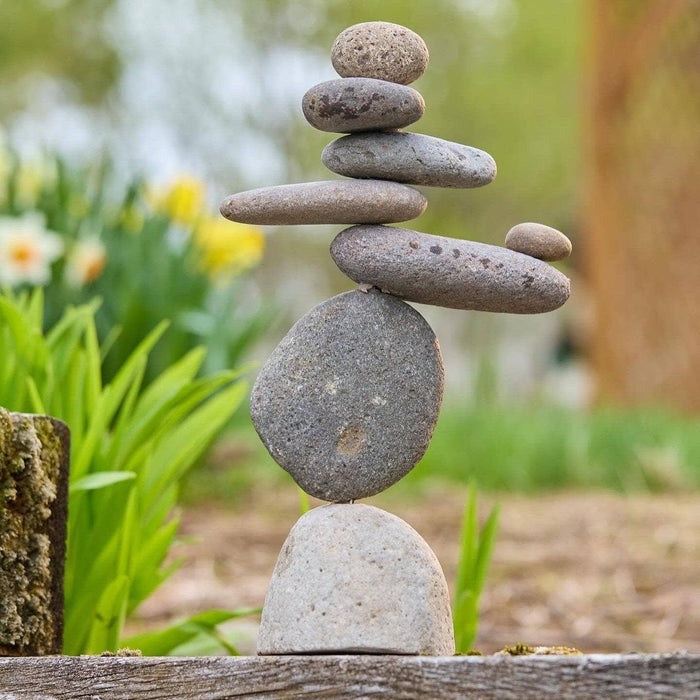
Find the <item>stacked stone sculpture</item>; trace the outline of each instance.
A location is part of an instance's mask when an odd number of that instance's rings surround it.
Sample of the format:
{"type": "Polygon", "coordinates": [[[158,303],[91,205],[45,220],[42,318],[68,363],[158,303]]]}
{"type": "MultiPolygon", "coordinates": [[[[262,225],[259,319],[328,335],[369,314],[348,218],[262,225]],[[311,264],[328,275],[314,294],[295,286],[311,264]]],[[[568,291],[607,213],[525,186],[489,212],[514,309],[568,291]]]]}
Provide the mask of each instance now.
{"type": "Polygon", "coordinates": [[[278,558],[264,607],[258,644],[258,654],[345,653],[454,654],[454,640],[447,585],[439,563],[429,547],[409,525],[387,512],[354,501],[383,491],[407,474],[425,453],[436,423],[443,391],[443,366],[438,341],[428,323],[406,301],[491,312],[536,313],[558,309],[569,297],[569,279],[544,261],[567,256],[571,246],[563,234],[540,224],[520,224],[508,233],[506,248],[386,226],[420,216],[427,204],[425,196],[409,185],[468,188],[489,184],[497,174],[494,159],[481,150],[420,134],[397,131],[421,118],[425,106],[420,94],[406,85],[421,76],[428,63],[428,51],[422,39],[411,30],[382,21],[354,25],[338,35],[332,50],[332,63],[341,78],[316,85],[305,94],[302,105],[307,120],[317,129],[348,134],[328,144],[321,159],[332,172],[352,178],[265,188],[232,195],[221,206],[222,214],[233,221],[260,224],[355,224],[339,233],[329,248],[336,265],[360,287],[322,302],[298,321],[276,348],[258,376],[249,402],[254,426],[270,454],[308,494],[332,503],[308,511],[293,527],[278,558]]]}

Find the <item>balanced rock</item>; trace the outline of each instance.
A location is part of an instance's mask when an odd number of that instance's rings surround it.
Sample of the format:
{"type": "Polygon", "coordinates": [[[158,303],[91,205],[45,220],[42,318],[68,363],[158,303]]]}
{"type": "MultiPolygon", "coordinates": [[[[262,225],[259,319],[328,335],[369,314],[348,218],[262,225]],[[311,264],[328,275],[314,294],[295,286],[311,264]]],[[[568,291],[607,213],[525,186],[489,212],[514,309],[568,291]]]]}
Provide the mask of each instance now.
{"type": "Polygon", "coordinates": [[[372,506],[357,504],[319,506],[306,513],[294,526],[283,547],[274,570],[263,610],[258,642],[258,653],[262,655],[306,653],[373,653],[427,655],[453,655],[455,650],[447,584],[439,563],[428,545],[409,525],[397,517],[372,506]]]}
{"type": "Polygon", "coordinates": [[[334,69],[341,77],[369,77],[406,85],[420,77],[425,71],[429,58],[428,49],[420,36],[406,27],[388,22],[374,21],[354,25],[346,29],[336,38],[331,51],[331,58],[334,69]]]}
{"type": "Polygon", "coordinates": [[[537,259],[497,246],[421,233],[405,229],[382,226],[355,226],[340,232],[331,245],[331,255],[340,269],[356,282],[370,284],[408,301],[460,309],[527,314],[551,311],[563,305],[569,296],[569,279],[553,267],[537,259]]]}
{"type": "Polygon", "coordinates": [[[425,103],[420,93],[410,87],[371,78],[344,78],[321,83],[311,88],[304,96],[302,103],[303,112],[308,122],[317,129],[328,132],[352,132],[402,128],[419,120],[425,111],[425,103]]]}
{"type": "Polygon", "coordinates": [[[333,172],[353,178],[370,178],[385,179],[410,184],[449,188],[474,188],[489,184],[496,176],[496,163],[488,153],[472,147],[421,134],[407,133],[372,133],[354,134],[339,138],[326,146],[322,154],[322,162],[333,172]]]}
{"type": "Polygon", "coordinates": [[[505,240],[506,247],[512,250],[546,261],[556,261],[565,259],[571,254],[572,248],[570,240],[558,230],[542,224],[528,222],[519,224],[510,229],[505,240]]]}
{"type": "Polygon", "coordinates": [[[223,216],[235,222],[263,225],[329,224],[370,223],[387,223],[405,221],[421,216],[427,205],[427,200],[423,194],[414,189],[398,183],[379,180],[333,180],[327,181],[283,185],[250,190],[229,196],[222,204],[220,210],[223,216]]]}
{"type": "Polygon", "coordinates": [[[401,479],[422,457],[432,436],[442,398],[443,382],[442,358],[435,335],[421,315],[399,299],[374,290],[368,293],[357,290],[334,297],[316,306],[294,325],[261,369],[251,394],[250,407],[253,424],[270,454],[307,493],[325,500],[343,502],[374,495],[401,479]]]}

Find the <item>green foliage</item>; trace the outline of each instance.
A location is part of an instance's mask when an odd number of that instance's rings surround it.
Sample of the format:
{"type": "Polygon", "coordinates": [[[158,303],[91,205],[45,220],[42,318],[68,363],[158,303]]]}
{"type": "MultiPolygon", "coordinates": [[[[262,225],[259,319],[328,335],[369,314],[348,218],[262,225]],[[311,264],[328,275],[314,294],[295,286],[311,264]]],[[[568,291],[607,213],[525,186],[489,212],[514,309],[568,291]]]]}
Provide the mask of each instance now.
{"type": "Polygon", "coordinates": [[[48,414],[63,420],[71,427],[71,481],[65,585],[65,654],[97,653],[118,648],[124,621],[179,565],[162,566],[177,533],[178,519],[172,515],[181,481],[239,405],[247,390],[233,370],[196,378],[205,354],[201,348],[193,349],[144,388],[143,380],[150,352],[167,328],[164,322],[157,327],[131,353],[110,383],[103,384],[101,373],[102,355],[94,319],[97,303],[68,309],[46,335],[42,332],[43,298],[39,290],[30,295],[0,295],[0,405],[14,411],[48,414]]]}
{"type": "Polygon", "coordinates": [[[445,406],[430,445],[422,461],[403,481],[415,486],[427,478],[441,478],[463,482],[475,477],[484,489],[529,492],[556,489],[583,488],[602,488],[625,492],[642,491],[671,491],[700,487],[700,432],[697,419],[657,408],[635,409],[600,407],[589,411],[568,409],[549,405],[506,405],[488,403],[481,405],[445,406]]]}
{"type": "MultiPolygon", "coordinates": [[[[113,0],[62,0],[56,3],[43,0],[0,1],[0,80],[4,87],[0,95],[0,113],[4,116],[25,106],[30,99],[36,99],[36,90],[27,89],[27,77],[44,79],[48,76],[70,86],[72,93],[85,103],[94,104],[102,100],[117,77],[119,66],[116,50],[109,42],[97,39],[105,24],[106,15],[113,0]]],[[[31,84],[36,89],[36,81],[31,84]]]]}
{"type": "Polygon", "coordinates": [[[177,650],[186,645],[187,655],[200,655],[193,653],[193,644],[198,644],[197,648],[204,647],[209,654],[224,652],[231,655],[238,655],[238,651],[218,628],[221,623],[242,617],[260,613],[261,609],[249,608],[230,611],[214,610],[192,616],[184,621],[158,631],[136,635],[127,639],[123,642],[128,648],[139,649],[143,655],[150,656],[180,655],[177,650]]]}
{"type": "Polygon", "coordinates": [[[457,653],[465,654],[470,652],[477,633],[479,614],[478,604],[487,576],[498,526],[499,506],[494,507],[480,531],[478,525],[477,496],[476,484],[472,482],[469,487],[467,502],[463,518],[460,543],[460,553],[455,584],[455,599],[453,615],[456,649],[457,653]]]}
{"type": "MultiPolygon", "coordinates": [[[[208,209],[203,182],[183,176],[166,188],[158,190],[139,180],[119,189],[107,160],[80,169],[50,155],[30,163],[0,149],[0,237],[21,236],[22,224],[29,217],[38,221],[39,235],[54,239],[60,251],[56,260],[46,260],[46,279],[38,281],[22,271],[4,283],[20,289],[41,284],[46,286],[46,327],[56,323],[68,304],[83,304],[98,295],[104,300],[96,316],[98,338],[102,344],[113,345],[103,364],[104,377],[111,380],[141,339],[164,318],[172,320],[172,330],[153,348],[145,379],[150,380],[199,344],[207,344],[206,371],[214,371],[237,365],[245,352],[267,327],[275,310],[257,298],[245,273],[259,262],[264,248],[262,229],[228,222],[208,209]]],[[[2,268],[10,269],[9,261],[0,258],[0,285],[3,280],[2,268]]]]}

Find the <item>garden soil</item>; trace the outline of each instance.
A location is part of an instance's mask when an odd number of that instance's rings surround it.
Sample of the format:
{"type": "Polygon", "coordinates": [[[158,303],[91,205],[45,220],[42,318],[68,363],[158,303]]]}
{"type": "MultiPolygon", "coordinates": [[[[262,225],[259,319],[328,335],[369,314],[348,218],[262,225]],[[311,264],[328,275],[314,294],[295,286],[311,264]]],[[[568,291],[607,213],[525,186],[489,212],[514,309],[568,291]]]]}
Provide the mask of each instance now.
{"type": "MultiPolygon", "coordinates": [[[[495,502],[501,503],[501,522],[491,569],[481,604],[481,622],[475,648],[486,654],[517,643],[573,646],[586,653],[700,651],[700,497],[691,495],[637,496],[569,493],[537,496],[482,495],[481,522],[495,502]]],[[[294,488],[283,486],[252,491],[234,507],[211,504],[188,509],[183,515],[182,533],[188,537],[173,554],[186,559],[183,567],[146,602],[126,632],[140,632],[210,608],[261,607],[276,559],[283,542],[299,514],[299,498],[294,488]]],[[[438,555],[451,586],[455,573],[461,517],[466,495],[466,488],[434,488],[419,496],[389,493],[365,501],[397,514],[419,531],[438,555]]],[[[242,653],[254,653],[257,617],[237,621],[230,629],[242,653]]]]}

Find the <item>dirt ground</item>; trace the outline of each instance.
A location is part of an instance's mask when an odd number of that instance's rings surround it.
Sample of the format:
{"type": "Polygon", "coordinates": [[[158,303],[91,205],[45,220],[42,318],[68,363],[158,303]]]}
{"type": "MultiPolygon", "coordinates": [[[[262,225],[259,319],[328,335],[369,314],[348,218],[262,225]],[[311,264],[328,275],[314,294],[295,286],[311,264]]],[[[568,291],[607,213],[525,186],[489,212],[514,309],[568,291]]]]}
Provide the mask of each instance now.
{"type": "MultiPolygon", "coordinates": [[[[531,497],[509,495],[481,497],[482,516],[497,500],[501,505],[501,523],[490,573],[481,606],[482,616],[476,647],[486,654],[516,643],[575,646],[585,652],[667,652],[682,649],[700,653],[700,497],[695,495],[651,496],[624,496],[593,494],[562,494],[531,497]]],[[[175,553],[186,558],[184,566],[141,608],[140,619],[129,627],[134,632],[215,607],[261,606],[276,559],[285,538],[300,513],[297,494],[290,488],[254,493],[230,510],[220,506],[199,507],[184,513],[182,533],[189,538],[175,553]]],[[[451,584],[455,572],[460,522],[466,493],[463,489],[436,490],[419,498],[396,497],[389,494],[366,501],[397,514],[417,529],[435,551],[451,584]]],[[[233,627],[242,653],[253,653],[257,626],[255,618],[237,622],[233,627]]]]}

